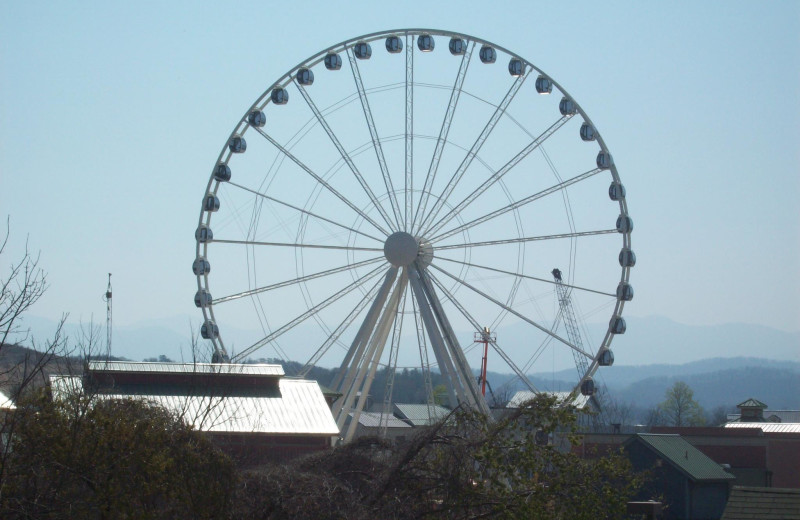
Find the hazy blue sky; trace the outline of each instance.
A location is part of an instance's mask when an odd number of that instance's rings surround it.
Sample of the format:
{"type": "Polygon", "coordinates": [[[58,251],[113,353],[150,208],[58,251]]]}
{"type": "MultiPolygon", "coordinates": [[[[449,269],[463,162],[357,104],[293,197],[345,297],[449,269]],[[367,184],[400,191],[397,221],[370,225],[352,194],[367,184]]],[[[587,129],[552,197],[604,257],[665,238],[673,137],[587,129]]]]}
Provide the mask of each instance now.
{"type": "Polygon", "coordinates": [[[487,39],[518,53],[558,80],[584,107],[605,137],[628,191],[629,210],[636,223],[633,241],[638,260],[631,277],[637,296],[624,310],[632,316],[662,315],[687,324],[755,323],[790,331],[800,327],[800,2],[576,2],[563,6],[556,2],[270,2],[218,2],[0,2],[0,216],[11,215],[12,249],[2,259],[3,269],[20,250],[27,235],[48,274],[51,287],[33,313],[54,319],[65,310],[75,319],[105,318],[103,295],[108,271],[114,273],[115,323],[126,324],[176,315],[198,315],[192,301],[196,283],[191,271],[199,206],[212,164],[241,114],[277,78],[309,56],[334,43],[366,33],[394,28],[427,27],[458,31],[487,39]]]}

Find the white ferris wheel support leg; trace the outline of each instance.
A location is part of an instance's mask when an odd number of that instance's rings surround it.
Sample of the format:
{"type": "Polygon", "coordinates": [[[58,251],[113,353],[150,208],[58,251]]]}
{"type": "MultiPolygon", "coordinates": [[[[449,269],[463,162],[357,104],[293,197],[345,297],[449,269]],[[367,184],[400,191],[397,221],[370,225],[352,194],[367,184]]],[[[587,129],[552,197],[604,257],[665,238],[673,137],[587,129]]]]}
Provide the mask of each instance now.
{"type": "Polygon", "coordinates": [[[416,265],[412,265],[410,278],[423,320],[440,366],[448,369],[451,385],[458,398],[458,404],[463,403],[489,416],[490,411],[472,376],[472,373],[455,334],[436,294],[434,289],[425,272],[416,265]]]}
{"type": "MultiPolygon", "coordinates": [[[[336,391],[340,391],[349,384],[345,379],[352,371],[347,371],[354,359],[357,366],[361,358],[366,347],[366,341],[371,335],[380,312],[385,303],[392,285],[398,273],[398,268],[392,267],[387,272],[378,293],[358,331],[345,357],[340,366],[340,368],[332,383],[332,389],[336,391]]],[[[334,416],[341,407],[343,399],[341,399],[333,406],[334,416]]],[[[349,380],[352,382],[352,375],[349,380]]]]}
{"type": "Polygon", "coordinates": [[[384,349],[389,335],[398,316],[398,311],[401,298],[408,284],[408,276],[404,273],[395,287],[391,297],[382,315],[375,332],[370,341],[369,347],[354,383],[348,390],[347,397],[347,405],[342,410],[337,420],[337,426],[343,425],[354,400],[360,392],[361,397],[357,401],[347,432],[343,439],[346,444],[351,441],[360,418],[384,349]]]}

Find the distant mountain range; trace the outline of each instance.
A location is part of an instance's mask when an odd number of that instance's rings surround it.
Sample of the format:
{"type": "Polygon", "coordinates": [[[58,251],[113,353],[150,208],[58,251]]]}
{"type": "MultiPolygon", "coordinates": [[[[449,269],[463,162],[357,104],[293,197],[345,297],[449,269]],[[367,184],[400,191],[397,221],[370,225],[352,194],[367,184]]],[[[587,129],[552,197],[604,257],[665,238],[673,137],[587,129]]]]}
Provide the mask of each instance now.
{"type": "MultiPolygon", "coordinates": [[[[626,334],[615,337],[612,347],[615,353],[617,367],[635,365],[678,365],[707,359],[720,358],[755,357],[772,360],[800,362],[800,332],[787,332],[759,325],[737,323],[709,326],[696,326],[681,324],[663,317],[626,318],[628,326],[626,334]]],[[[138,360],[164,355],[175,360],[192,358],[191,335],[199,329],[200,320],[199,316],[176,316],[124,326],[114,326],[112,355],[138,360]]],[[[525,336],[531,327],[516,324],[504,327],[498,340],[512,359],[525,361],[529,356],[530,342],[525,336]]],[[[49,336],[55,328],[55,321],[28,315],[23,326],[30,328],[34,338],[41,340],[49,336]]],[[[603,337],[607,324],[587,324],[589,345],[603,337]]],[[[69,323],[64,331],[72,337],[79,337],[79,324],[69,323]]],[[[210,347],[201,339],[200,355],[210,354],[210,347]]],[[[100,335],[104,346],[105,330],[103,321],[94,324],[100,328],[100,335]]],[[[572,364],[556,363],[555,371],[566,369],[572,364]]],[[[273,352],[256,353],[255,357],[273,357],[273,352]]],[[[463,334],[472,341],[472,331],[463,334]]]]}
{"type": "MultiPolygon", "coordinates": [[[[665,390],[677,380],[682,380],[691,386],[698,401],[708,409],[720,406],[732,407],[752,396],[766,403],[773,409],[800,408],[800,332],[786,332],[758,325],[734,324],[711,326],[692,326],[680,324],[663,317],[642,318],[629,318],[627,334],[616,337],[612,346],[616,356],[616,365],[600,369],[596,377],[598,383],[607,387],[616,399],[646,408],[663,400],[665,390]]],[[[140,360],[163,356],[176,361],[193,360],[191,331],[197,329],[199,320],[186,317],[175,317],[127,326],[115,326],[111,355],[140,360]]],[[[540,372],[530,375],[537,388],[561,390],[569,389],[575,380],[575,369],[562,366],[548,373],[540,372]]],[[[526,354],[513,346],[525,344],[524,338],[513,339],[525,329],[512,325],[505,328],[503,340],[508,354],[514,359],[526,359],[526,354]]],[[[40,341],[52,334],[56,323],[42,318],[27,317],[24,325],[31,328],[33,337],[40,341]]],[[[489,382],[498,388],[514,377],[508,374],[490,373],[489,382]]],[[[80,326],[68,323],[64,333],[74,338],[80,337],[80,326]]],[[[210,358],[210,346],[201,340],[198,356],[201,360],[210,358]]],[[[602,337],[604,326],[589,324],[587,328],[591,337],[602,337]]],[[[104,351],[105,329],[98,325],[99,339],[104,351]]]]}
{"type": "MultiPolygon", "coordinates": [[[[720,406],[731,407],[752,397],[768,404],[771,409],[800,409],[800,362],[771,360],[760,358],[738,357],[734,358],[713,358],[682,364],[662,364],[631,366],[614,366],[600,369],[595,377],[598,383],[608,388],[612,396],[619,401],[635,404],[640,407],[648,408],[664,400],[665,391],[677,381],[684,381],[694,390],[695,399],[708,409],[720,406]]],[[[550,381],[556,380],[558,389],[567,388],[575,370],[549,374],[537,374],[533,377],[548,387],[553,386],[550,381]]]]}

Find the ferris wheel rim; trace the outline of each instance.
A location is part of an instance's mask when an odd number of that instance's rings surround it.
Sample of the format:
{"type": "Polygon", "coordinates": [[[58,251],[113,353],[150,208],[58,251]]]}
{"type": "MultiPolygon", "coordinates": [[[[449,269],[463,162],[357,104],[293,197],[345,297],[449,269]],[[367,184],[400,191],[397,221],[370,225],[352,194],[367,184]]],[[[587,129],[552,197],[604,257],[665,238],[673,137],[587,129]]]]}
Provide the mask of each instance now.
{"type": "MultiPolygon", "coordinates": [[[[345,40],[327,48],[311,56],[290,69],[260,95],[248,109],[234,128],[215,162],[215,167],[220,164],[229,164],[232,154],[228,148],[228,143],[234,136],[243,135],[251,128],[247,121],[248,114],[255,109],[263,110],[271,101],[268,97],[275,88],[283,88],[290,84],[298,70],[318,65],[329,52],[346,52],[360,42],[373,42],[393,35],[418,36],[425,34],[434,36],[457,37],[475,45],[488,45],[508,56],[520,58],[528,67],[549,79],[555,88],[565,96],[574,101],[573,97],[554,79],[529,61],[503,47],[486,40],[463,33],[443,30],[421,28],[380,31],[345,40]]],[[[614,335],[609,330],[601,343],[586,373],[578,384],[593,376],[598,366],[597,357],[602,349],[607,349],[614,335]]],[[[599,131],[579,103],[575,102],[577,114],[595,129],[597,142],[602,150],[609,150],[599,131]]],[[[196,257],[208,258],[209,242],[197,242],[196,257]]],[[[209,290],[208,272],[197,276],[197,290],[209,290]]],[[[220,186],[220,182],[216,181],[212,171],[205,192],[216,194],[220,186]]],[[[213,305],[202,309],[205,321],[216,322],[213,305]]],[[[211,224],[211,213],[201,209],[198,226],[211,224]]],[[[625,301],[617,299],[612,316],[621,316],[625,301]]],[[[623,248],[631,249],[630,230],[622,233],[623,248]]],[[[622,266],[620,282],[628,283],[630,274],[630,267],[622,266]]],[[[614,182],[620,182],[616,164],[612,163],[608,169],[614,182]]],[[[628,215],[626,198],[619,199],[620,215],[628,215]]],[[[220,337],[219,342],[224,352],[224,345],[220,337]]]]}

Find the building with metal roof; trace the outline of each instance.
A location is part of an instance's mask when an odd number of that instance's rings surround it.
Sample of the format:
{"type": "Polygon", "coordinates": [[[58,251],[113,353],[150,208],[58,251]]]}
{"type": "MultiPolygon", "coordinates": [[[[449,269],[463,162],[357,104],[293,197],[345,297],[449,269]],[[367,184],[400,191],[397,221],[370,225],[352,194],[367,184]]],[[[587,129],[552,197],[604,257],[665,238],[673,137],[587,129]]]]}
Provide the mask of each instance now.
{"type": "Polygon", "coordinates": [[[11,398],[10,398],[1,391],[0,392],[0,451],[4,452],[9,440],[9,435],[8,430],[10,426],[10,418],[16,409],[16,406],[11,398]]]}
{"type": "Polygon", "coordinates": [[[768,405],[755,399],[751,398],[737,405],[740,411],[738,414],[728,414],[727,419],[727,423],[760,423],[764,422],[783,423],[800,423],[800,410],[769,410],[768,405]]]}
{"type": "Polygon", "coordinates": [[[705,519],[720,518],[728,498],[729,488],[735,477],[684,439],[678,435],[656,434],[635,434],[623,444],[626,453],[636,470],[647,470],[652,472],[652,479],[644,491],[642,498],[646,499],[661,495],[666,506],[664,519],[705,519]]]}
{"type": "Polygon", "coordinates": [[[436,405],[399,403],[394,403],[394,413],[398,418],[415,427],[420,427],[429,426],[447,417],[452,411],[442,406],[436,405]]]}
{"type": "Polygon", "coordinates": [[[721,520],[800,520],[800,490],[792,489],[761,487],[750,487],[734,486],[732,490],[721,520]]]}
{"type": "Polygon", "coordinates": [[[7,396],[4,392],[0,391],[0,411],[5,411],[12,410],[16,409],[16,406],[11,398],[7,396]]]}
{"type": "MultiPolygon", "coordinates": [[[[571,396],[570,392],[542,392],[545,394],[557,397],[559,403],[567,403],[580,410],[584,410],[588,406],[591,410],[595,411],[599,409],[597,402],[592,396],[586,396],[579,393],[575,396],[571,396]]],[[[531,391],[525,390],[518,390],[512,397],[506,406],[508,408],[518,408],[524,403],[534,398],[537,394],[531,391]]]]}
{"type": "MultiPolygon", "coordinates": [[[[358,416],[358,423],[355,430],[354,438],[374,436],[379,436],[390,440],[402,442],[406,440],[412,433],[412,426],[391,414],[385,414],[381,412],[368,412],[362,411],[358,416]]],[[[346,419],[342,430],[346,432],[354,416],[355,412],[351,412],[346,419]]]]}
{"type": "Polygon", "coordinates": [[[766,433],[791,433],[800,434],[800,423],[752,423],[732,422],[724,425],[725,428],[746,429],[759,429],[766,433]]]}
{"type": "Polygon", "coordinates": [[[89,362],[82,376],[51,376],[51,388],[55,398],[77,390],[86,392],[98,399],[142,399],[160,406],[180,416],[189,424],[210,435],[215,442],[236,458],[252,464],[267,460],[284,460],[300,454],[330,448],[332,437],[340,434],[328,405],[316,381],[286,378],[281,365],[191,364],[120,362],[89,362]]]}

